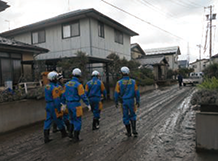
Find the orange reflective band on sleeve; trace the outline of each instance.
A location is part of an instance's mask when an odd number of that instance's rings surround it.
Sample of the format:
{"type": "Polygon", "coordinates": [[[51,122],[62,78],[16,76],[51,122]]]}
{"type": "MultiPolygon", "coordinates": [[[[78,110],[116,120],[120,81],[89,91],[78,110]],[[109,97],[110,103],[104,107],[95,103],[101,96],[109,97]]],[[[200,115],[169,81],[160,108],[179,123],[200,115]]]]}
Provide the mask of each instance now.
{"type": "Polygon", "coordinates": [[[86,84],[85,89],[86,92],[88,92],[88,84],[86,84]]]}
{"type": "Polygon", "coordinates": [[[138,91],[138,87],[136,83],[135,82],[135,88],[134,86],[136,92],[137,89],[138,91]]]}
{"type": "Polygon", "coordinates": [[[99,110],[101,111],[103,108],[103,103],[101,102],[99,102],[99,110]]]}
{"type": "Polygon", "coordinates": [[[83,116],[83,110],[82,106],[78,106],[77,108],[76,106],[76,116],[79,117],[83,116]]]}
{"type": "Polygon", "coordinates": [[[54,100],[55,99],[59,97],[60,97],[60,92],[59,88],[54,88],[52,92],[52,96],[54,100]]]}
{"type": "Polygon", "coordinates": [[[137,106],[138,105],[134,104],[134,109],[133,109],[135,113],[137,110],[137,106]]]}
{"type": "Polygon", "coordinates": [[[120,86],[118,82],[117,83],[115,89],[116,92],[119,93],[120,93],[120,86]]]}
{"type": "Polygon", "coordinates": [[[102,81],[101,84],[101,91],[104,91],[105,89],[105,87],[102,81]]]}
{"type": "Polygon", "coordinates": [[[58,111],[55,107],[55,113],[57,118],[63,117],[63,112],[58,112],[58,111]]]}
{"type": "Polygon", "coordinates": [[[80,96],[84,94],[84,89],[81,83],[78,87],[78,93],[80,96]]]}

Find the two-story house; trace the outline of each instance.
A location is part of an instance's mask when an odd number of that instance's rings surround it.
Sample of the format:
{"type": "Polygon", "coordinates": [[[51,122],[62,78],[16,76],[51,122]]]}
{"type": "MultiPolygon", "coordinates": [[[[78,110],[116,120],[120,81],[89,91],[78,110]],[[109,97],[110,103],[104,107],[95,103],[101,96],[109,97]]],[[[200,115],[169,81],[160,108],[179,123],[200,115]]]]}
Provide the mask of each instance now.
{"type": "Polygon", "coordinates": [[[144,51],[146,55],[147,56],[158,57],[162,57],[164,56],[167,61],[169,65],[169,69],[176,70],[179,68],[178,60],[178,56],[181,55],[180,49],[179,46],[173,46],[173,47],[157,48],[152,49],[148,49],[144,50],[144,51]]]}
{"type": "Polygon", "coordinates": [[[49,49],[49,52],[45,54],[41,54],[36,57],[37,60],[58,59],[69,57],[73,57],[79,51],[85,52],[89,57],[106,58],[110,53],[114,53],[118,54],[121,58],[124,57],[128,60],[132,59],[131,58],[131,50],[130,52],[131,45],[130,41],[132,36],[138,35],[138,34],[112,19],[93,9],[81,9],[83,10],[78,10],[64,14],[45,20],[32,24],[2,33],[1,35],[5,37],[9,37],[23,42],[29,43],[45,48],[49,49]]]}
{"type": "Polygon", "coordinates": [[[145,56],[145,53],[138,43],[133,43],[135,44],[131,44],[131,59],[134,59],[132,60],[145,56]]]}
{"type": "Polygon", "coordinates": [[[200,59],[202,60],[197,59],[197,60],[189,64],[189,67],[194,69],[194,72],[198,73],[196,72],[201,72],[210,64],[210,60],[208,59],[200,59]]]}

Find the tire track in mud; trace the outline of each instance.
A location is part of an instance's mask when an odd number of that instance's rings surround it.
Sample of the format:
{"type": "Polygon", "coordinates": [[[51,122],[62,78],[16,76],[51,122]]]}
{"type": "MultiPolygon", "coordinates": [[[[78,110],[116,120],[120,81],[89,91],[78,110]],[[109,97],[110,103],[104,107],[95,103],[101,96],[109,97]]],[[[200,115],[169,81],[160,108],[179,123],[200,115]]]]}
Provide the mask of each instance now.
{"type": "MultiPolygon", "coordinates": [[[[117,154],[116,158],[119,160],[125,160],[130,158],[131,155],[129,155],[128,154],[128,151],[130,154],[132,150],[143,142],[144,142],[145,145],[148,141],[147,138],[149,138],[150,133],[153,131],[153,127],[168,118],[170,114],[178,105],[188,94],[192,89],[189,90],[179,91],[176,93],[174,93],[175,91],[173,90],[169,93],[169,95],[172,91],[174,94],[171,96],[165,94],[167,93],[164,93],[165,97],[161,97],[163,96],[161,94],[159,99],[158,97],[157,100],[153,100],[153,103],[150,104],[148,110],[145,110],[137,116],[141,118],[140,119],[137,124],[139,135],[139,137],[128,145],[121,146],[119,146],[123,148],[118,148],[115,150],[120,151],[117,154]],[[156,102],[160,102],[155,106],[157,107],[152,107],[156,102]],[[145,134],[142,137],[141,134],[145,134]],[[130,156],[126,157],[126,153],[128,156],[130,156]],[[173,106],[172,104],[173,101],[173,106]]],[[[112,160],[114,156],[110,159],[107,156],[107,160],[112,160]]]]}

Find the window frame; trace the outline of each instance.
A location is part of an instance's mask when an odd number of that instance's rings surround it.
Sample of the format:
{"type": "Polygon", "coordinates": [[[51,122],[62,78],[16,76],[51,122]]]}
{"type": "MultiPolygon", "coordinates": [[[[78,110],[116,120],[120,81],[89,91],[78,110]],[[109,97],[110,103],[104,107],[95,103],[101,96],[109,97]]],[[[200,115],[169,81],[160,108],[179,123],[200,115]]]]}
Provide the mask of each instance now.
{"type": "Polygon", "coordinates": [[[80,36],[80,22],[78,21],[75,21],[71,22],[62,24],[62,39],[66,39],[74,37],[76,37],[80,36]],[[78,22],[78,34],[76,35],[72,35],[72,26],[73,24],[77,24],[78,22]],[[70,36],[68,37],[64,37],[64,27],[66,26],[70,26],[70,36]]]}
{"type": "Polygon", "coordinates": [[[105,24],[99,21],[98,22],[98,36],[102,38],[106,38],[105,37],[104,25],[105,24]]]}
{"type": "Polygon", "coordinates": [[[39,44],[47,42],[46,41],[46,34],[45,29],[41,29],[41,30],[32,31],[31,34],[31,40],[32,44],[39,44]],[[42,41],[38,41],[41,40],[39,38],[40,34],[38,33],[43,32],[44,33],[43,36],[44,34],[44,38],[42,41]],[[33,42],[35,41],[33,40],[34,38],[33,34],[36,33],[37,33],[37,42],[33,42]]]}
{"type": "Polygon", "coordinates": [[[123,32],[120,31],[116,29],[114,29],[114,41],[119,44],[123,44],[124,40],[122,39],[124,39],[123,32]],[[120,42],[120,38],[116,36],[118,35],[123,37],[122,38],[121,41],[123,42],[120,42]],[[120,34],[121,35],[119,35],[119,34],[120,34]]]}

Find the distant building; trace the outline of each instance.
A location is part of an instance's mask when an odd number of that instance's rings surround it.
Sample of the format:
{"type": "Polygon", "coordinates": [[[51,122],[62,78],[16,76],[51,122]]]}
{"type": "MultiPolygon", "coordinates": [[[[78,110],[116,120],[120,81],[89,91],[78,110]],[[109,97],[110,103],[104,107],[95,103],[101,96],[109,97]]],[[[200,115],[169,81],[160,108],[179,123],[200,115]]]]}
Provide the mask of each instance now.
{"type": "Polygon", "coordinates": [[[189,66],[189,62],[186,60],[179,60],[178,63],[179,64],[179,68],[188,68],[189,66]]]}
{"type": "Polygon", "coordinates": [[[147,56],[147,55],[140,58],[136,59],[141,65],[141,67],[146,67],[150,68],[152,65],[152,69],[155,79],[156,80],[165,80],[167,77],[168,63],[165,57],[164,56],[154,55],[149,55],[147,56]]]}
{"type": "Polygon", "coordinates": [[[131,58],[134,59],[135,59],[145,56],[145,53],[142,48],[141,48],[139,44],[135,43],[133,44],[131,44],[131,58]]]}
{"type": "Polygon", "coordinates": [[[197,58],[197,60],[189,64],[189,67],[194,69],[194,72],[201,72],[208,66],[210,61],[208,60],[210,59],[204,59],[198,60],[197,58]]]}
{"type": "Polygon", "coordinates": [[[218,54],[217,54],[213,56],[212,55],[211,59],[213,63],[218,63],[218,54]]]}
{"type": "Polygon", "coordinates": [[[161,56],[159,57],[164,56],[167,61],[169,65],[169,68],[173,70],[177,70],[179,67],[178,60],[178,56],[181,55],[180,49],[179,46],[173,46],[173,47],[157,48],[152,49],[148,49],[144,50],[145,54],[148,55],[152,55],[161,56]]]}

